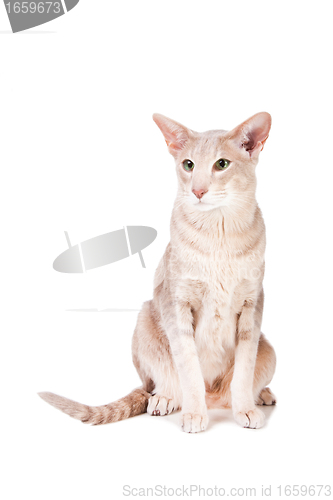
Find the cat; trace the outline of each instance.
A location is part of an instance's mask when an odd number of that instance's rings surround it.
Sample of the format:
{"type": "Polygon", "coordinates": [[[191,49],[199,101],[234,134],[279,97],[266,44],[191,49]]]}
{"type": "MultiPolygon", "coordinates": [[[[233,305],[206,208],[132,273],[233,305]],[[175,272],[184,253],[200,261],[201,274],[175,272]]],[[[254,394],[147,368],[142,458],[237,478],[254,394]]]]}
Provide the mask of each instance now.
{"type": "Polygon", "coordinates": [[[122,399],[104,406],[90,407],[47,392],[38,394],[47,402],[71,416],[84,422],[97,425],[117,421],[147,412],[153,416],[162,416],[181,409],[181,426],[184,432],[194,433],[204,431],[208,424],[208,408],[231,407],[236,423],[248,428],[260,428],[264,423],[264,414],[257,405],[273,405],[277,400],[268,387],[275,371],[276,359],[274,350],[261,331],[264,296],[262,284],[264,273],[265,225],[255,197],[256,183],[255,168],[271,127],[271,116],[265,112],[256,114],[231,131],[216,130],[198,133],[160,114],[154,114],[153,119],[163,134],[169,151],[175,160],[178,180],[178,190],[171,218],[170,241],[155,273],[153,299],[144,303],[138,317],[132,341],[133,362],[142,381],[142,387],[136,389],[122,399]]]}

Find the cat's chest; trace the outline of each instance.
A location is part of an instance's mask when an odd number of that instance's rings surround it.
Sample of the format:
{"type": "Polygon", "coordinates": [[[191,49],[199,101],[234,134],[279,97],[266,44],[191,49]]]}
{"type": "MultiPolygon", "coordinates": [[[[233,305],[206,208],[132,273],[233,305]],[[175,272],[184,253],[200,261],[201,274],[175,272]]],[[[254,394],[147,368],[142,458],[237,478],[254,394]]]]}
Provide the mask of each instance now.
{"type": "Polygon", "coordinates": [[[206,294],[209,294],[211,300],[215,300],[219,301],[228,302],[234,290],[242,278],[241,274],[242,264],[240,259],[232,258],[225,252],[221,251],[212,255],[202,255],[200,259],[193,258],[189,264],[183,266],[184,277],[189,279],[196,280],[204,284],[206,294]]]}
{"type": "Polygon", "coordinates": [[[194,336],[197,350],[204,379],[208,384],[212,384],[215,378],[227,370],[230,360],[230,352],[234,351],[236,339],[237,313],[235,311],[237,299],[235,300],[236,295],[232,289],[225,290],[220,286],[218,290],[212,283],[211,286],[206,288],[200,306],[197,310],[193,310],[194,326],[194,336]]]}
{"type": "MultiPolygon", "coordinates": [[[[228,262],[211,262],[201,265],[200,271],[194,274],[189,273],[186,280],[189,285],[189,294],[188,298],[194,315],[197,332],[197,336],[203,336],[203,343],[206,343],[206,338],[207,332],[222,332],[221,324],[225,325],[223,330],[230,330],[228,326],[233,320],[235,313],[239,308],[239,281],[237,273],[228,262]]],[[[230,332],[224,334],[229,337],[230,332]]]]}
{"type": "Polygon", "coordinates": [[[213,251],[200,252],[195,248],[186,248],[186,251],[172,252],[170,259],[170,282],[176,297],[181,299],[191,304],[193,310],[204,312],[207,318],[221,316],[226,317],[231,309],[238,312],[244,298],[242,292],[244,278],[248,273],[243,274],[248,265],[248,263],[242,254],[230,251],[230,247],[222,245],[213,251]]]}
{"type": "Polygon", "coordinates": [[[197,337],[202,337],[204,345],[207,342],[206,335],[210,332],[224,336],[227,344],[233,344],[233,339],[235,327],[235,318],[241,307],[244,298],[242,292],[242,278],[239,265],[234,259],[230,259],[225,255],[218,259],[202,259],[200,264],[194,273],[194,267],[187,275],[187,279],[190,286],[189,290],[198,290],[198,282],[200,292],[198,297],[190,292],[189,301],[191,303],[191,296],[197,298],[192,303],[193,305],[192,310],[196,319],[197,337]]]}

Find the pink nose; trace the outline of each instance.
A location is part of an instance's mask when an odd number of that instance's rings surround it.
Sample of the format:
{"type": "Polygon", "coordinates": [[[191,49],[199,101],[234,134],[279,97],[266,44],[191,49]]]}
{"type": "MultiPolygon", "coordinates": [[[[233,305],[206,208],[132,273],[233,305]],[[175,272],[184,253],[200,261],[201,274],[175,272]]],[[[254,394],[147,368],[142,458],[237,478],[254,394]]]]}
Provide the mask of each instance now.
{"type": "Polygon", "coordinates": [[[203,196],[207,191],[208,190],[201,189],[197,190],[193,189],[192,191],[198,199],[201,199],[203,196]]]}

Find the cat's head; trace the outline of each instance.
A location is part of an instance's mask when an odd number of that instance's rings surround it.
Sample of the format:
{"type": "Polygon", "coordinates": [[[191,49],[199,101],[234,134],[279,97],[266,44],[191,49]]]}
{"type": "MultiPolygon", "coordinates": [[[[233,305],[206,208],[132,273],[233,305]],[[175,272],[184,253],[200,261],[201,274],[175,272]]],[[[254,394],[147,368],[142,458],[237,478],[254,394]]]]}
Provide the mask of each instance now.
{"type": "Polygon", "coordinates": [[[200,133],[191,130],[177,122],[159,114],[154,114],[153,118],[163,134],[169,150],[175,160],[179,185],[178,197],[180,197],[182,202],[196,210],[203,211],[211,210],[221,207],[234,207],[241,204],[248,197],[253,197],[256,185],[255,168],[260,153],[268,136],[271,125],[271,116],[264,111],[253,116],[229,132],[220,130],[216,130],[200,133]]]}

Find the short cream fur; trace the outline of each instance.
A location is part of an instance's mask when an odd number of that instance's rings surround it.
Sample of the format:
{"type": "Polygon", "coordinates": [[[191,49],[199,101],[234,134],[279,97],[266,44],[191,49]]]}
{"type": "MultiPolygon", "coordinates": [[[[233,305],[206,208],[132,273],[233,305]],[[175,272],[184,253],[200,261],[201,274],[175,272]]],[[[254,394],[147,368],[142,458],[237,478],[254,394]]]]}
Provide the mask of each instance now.
{"type": "Polygon", "coordinates": [[[181,427],[186,432],[194,433],[205,430],[208,424],[207,407],[231,407],[236,421],[243,427],[258,428],[264,424],[264,414],[257,405],[275,405],[275,397],[267,386],[273,377],[276,361],[274,350],[261,331],[264,297],[262,283],[264,274],[265,230],[263,218],[255,197],[256,183],[255,168],[271,127],[271,116],[263,111],[253,116],[231,131],[211,131],[199,133],[157,113],[152,117],[164,135],[169,151],[175,159],[178,182],[178,191],[171,218],[171,239],[155,273],[153,299],[143,304],[133,337],[132,347],[133,361],[143,385],[122,399],[104,406],[94,407],[81,404],[51,393],[39,393],[43,399],[73,417],[87,423],[98,424],[113,422],[146,412],[154,416],[162,416],[181,408],[181,427]]]}

